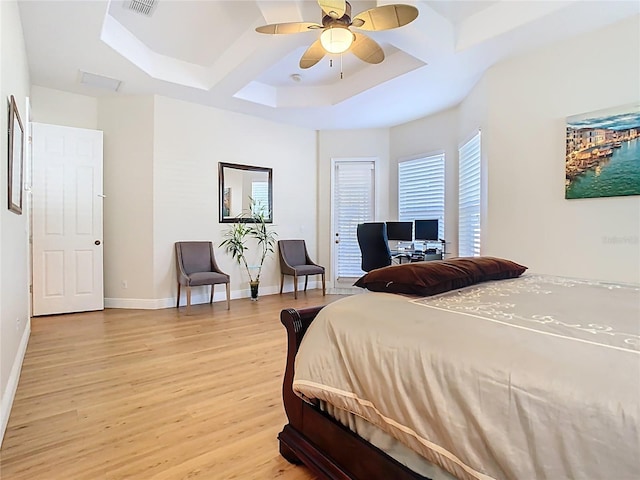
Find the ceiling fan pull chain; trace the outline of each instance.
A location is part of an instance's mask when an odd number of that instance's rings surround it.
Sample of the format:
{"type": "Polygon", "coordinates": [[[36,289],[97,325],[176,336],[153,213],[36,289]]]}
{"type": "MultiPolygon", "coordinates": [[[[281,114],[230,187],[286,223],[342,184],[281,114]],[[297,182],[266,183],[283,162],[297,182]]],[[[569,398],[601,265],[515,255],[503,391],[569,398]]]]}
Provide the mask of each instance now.
{"type": "Polygon", "coordinates": [[[330,59],[330,68],[334,67],[333,66],[333,59],[330,59]]]}
{"type": "Polygon", "coordinates": [[[341,52],[340,57],[340,78],[342,81],[343,77],[343,56],[341,52]]]}

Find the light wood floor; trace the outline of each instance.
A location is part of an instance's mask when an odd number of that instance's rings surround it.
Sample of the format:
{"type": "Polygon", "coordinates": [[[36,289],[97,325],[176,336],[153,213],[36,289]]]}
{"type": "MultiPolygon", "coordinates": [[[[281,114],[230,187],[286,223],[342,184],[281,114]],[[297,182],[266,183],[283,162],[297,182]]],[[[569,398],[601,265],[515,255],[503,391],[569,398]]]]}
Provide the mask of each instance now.
{"type": "Polygon", "coordinates": [[[323,304],[341,298],[337,295],[322,297],[320,290],[311,290],[293,299],[293,294],[263,296],[256,303],[246,299],[232,300],[229,313],[224,302],[194,306],[189,317],[184,307],[153,311],[112,309],[96,312],[35,318],[18,388],[0,456],[0,476],[1,480],[196,479],[215,480],[242,479],[310,480],[316,478],[303,467],[291,465],[279,455],[276,436],[286,422],[281,400],[281,383],[286,357],[286,333],[279,320],[279,310],[323,304]]]}

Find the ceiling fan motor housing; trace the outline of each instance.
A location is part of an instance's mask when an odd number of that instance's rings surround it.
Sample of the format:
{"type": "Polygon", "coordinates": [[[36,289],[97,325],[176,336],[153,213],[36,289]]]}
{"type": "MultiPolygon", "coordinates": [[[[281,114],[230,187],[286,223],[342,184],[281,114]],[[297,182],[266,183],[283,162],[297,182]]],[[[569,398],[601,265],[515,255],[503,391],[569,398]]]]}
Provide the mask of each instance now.
{"type": "Polygon", "coordinates": [[[323,27],[327,27],[333,25],[339,24],[347,27],[351,25],[351,6],[349,2],[346,2],[346,6],[345,13],[341,18],[335,18],[329,15],[325,15],[322,19],[322,23],[323,27]]]}

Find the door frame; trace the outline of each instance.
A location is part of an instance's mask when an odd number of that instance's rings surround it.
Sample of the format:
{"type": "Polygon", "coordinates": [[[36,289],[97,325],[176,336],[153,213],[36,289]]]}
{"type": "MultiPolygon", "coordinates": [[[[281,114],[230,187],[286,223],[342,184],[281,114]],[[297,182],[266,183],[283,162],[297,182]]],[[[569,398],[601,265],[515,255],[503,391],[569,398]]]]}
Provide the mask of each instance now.
{"type": "MultiPolygon", "coordinates": [[[[330,225],[330,241],[331,247],[330,252],[331,278],[329,282],[330,288],[330,293],[352,293],[353,289],[351,278],[349,282],[339,283],[337,277],[337,250],[335,241],[336,233],[336,227],[335,223],[336,217],[336,206],[334,200],[336,180],[335,178],[336,164],[344,163],[369,162],[373,164],[374,174],[374,188],[373,197],[374,205],[372,222],[379,217],[379,193],[380,189],[379,168],[379,157],[373,156],[368,157],[331,157],[330,197],[331,198],[330,225]]],[[[354,277],[353,281],[357,280],[354,277]]]]}

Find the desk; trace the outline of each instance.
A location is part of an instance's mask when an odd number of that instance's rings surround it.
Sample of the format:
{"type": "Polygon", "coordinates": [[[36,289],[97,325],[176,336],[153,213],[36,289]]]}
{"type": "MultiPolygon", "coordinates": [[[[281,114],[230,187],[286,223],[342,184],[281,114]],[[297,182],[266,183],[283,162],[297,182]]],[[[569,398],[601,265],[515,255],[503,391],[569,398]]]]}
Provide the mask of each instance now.
{"type": "Polygon", "coordinates": [[[403,242],[399,242],[394,246],[397,248],[390,248],[392,260],[397,259],[399,264],[404,262],[402,261],[413,262],[439,260],[443,260],[445,255],[448,255],[445,251],[446,243],[442,240],[437,241],[425,241],[403,242]],[[415,249],[416,244],[420,248],[415,249]]]}
{"type": "Polygon", "coordinates": [[[436,260],[443,260],[444,255],[442,252],[438,253],[431,253],[419,252],[404,250],[406,251],[391,251],[392,260],[395,259],[401,264],[405,261],[408,262],[429,261],[436,260]]]}

